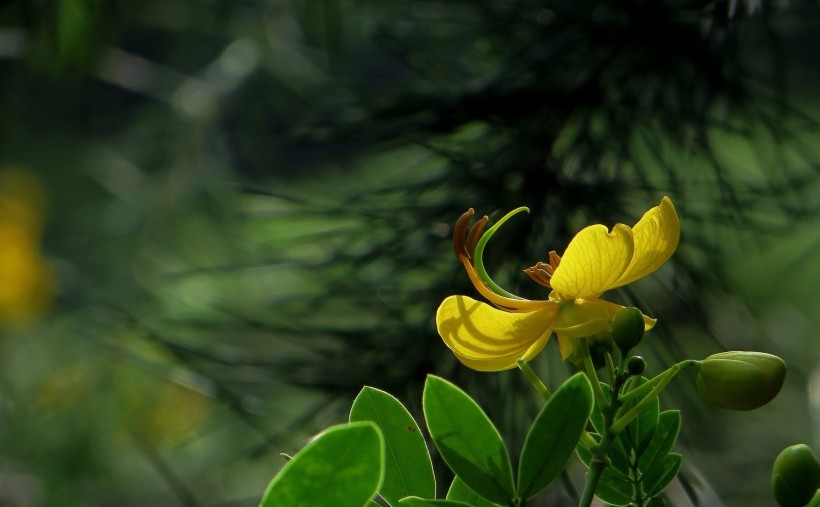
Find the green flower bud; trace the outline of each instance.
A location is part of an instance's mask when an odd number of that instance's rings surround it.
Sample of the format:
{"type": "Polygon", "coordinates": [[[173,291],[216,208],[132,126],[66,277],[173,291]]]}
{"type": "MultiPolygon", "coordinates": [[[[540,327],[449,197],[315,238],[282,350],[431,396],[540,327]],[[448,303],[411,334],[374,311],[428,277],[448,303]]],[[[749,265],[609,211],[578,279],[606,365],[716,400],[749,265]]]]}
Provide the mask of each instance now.
{"type": "Polygon", "coordinates": [[[629,375],[633,376],[637,376],[642,374],[646,367],[646,361],[640,356],[633,356],[628,359],[627,368],[629,375]]]}
{"type": "Polygon", "coordinates": [[[645,326],[643,315],[640,310],[634,307],[628,307],[620,311],[616,316],[613,322],[612,334],[615,342],[624,354],[639,344],[644,334],[645,326]]]}
{"type": "Polygon", "coordinates": [[[798,444],[786,448],[778,455],[774,463],[772,474],[772,490],[777,503],[782,507],[803,507],[816,500],[820,500],[818,493],[820,486],[820,464],[809,447],[803,444],[798,444]]]}
{"type": "Polygon", "coordinates": [[[763,406],[775,397],[782,386],[786,371],[785,364],[779,357],[769,354],[757,352],[731,351],[711,355],[701,362],[696,377],[697,388],[703,398],[708,402],[719,407],[734,410],[750,410],[763,406]]]}

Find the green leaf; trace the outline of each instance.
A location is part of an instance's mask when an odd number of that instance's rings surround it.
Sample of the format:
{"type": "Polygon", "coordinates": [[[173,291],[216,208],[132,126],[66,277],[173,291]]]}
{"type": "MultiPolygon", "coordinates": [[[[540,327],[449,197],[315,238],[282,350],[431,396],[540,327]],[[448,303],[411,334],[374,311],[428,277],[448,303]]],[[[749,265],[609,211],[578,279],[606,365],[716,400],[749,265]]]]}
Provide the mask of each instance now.
{"type": "Polygon", "coordinates": [[[505,505],[511,504],[516,497],[511,465],[509,455],[497,430],[477,404],[465,393],[454,385],[436,376],[429,375],[425,384],[423,396],[424,414],[430,434],[439,452],[446,463],[470,488],[488,500],[505,505]]]}
{"type": "Polygon", "coordinates": [[[458,501],[446,500],[425,499],[413,496],[407,497],[399,501],[399,505],[409,507],[474,507],[469,504],[458,501]]]}
{"type": "Polygon", "coordinates": [[[471,489],[459,478],[455,477],[446,496],[447,499],[466,503],[473,507],[498,507],[498,505],[485,499],[471,489]]]}
{"type": "Polygon", "coordinates": [[[380,430],[368,421],[332,427],[319,435],[289,461],[272,480],[263,496],[260,507],[362,507],[375,495],[382,481],[383,441],[380,430]]]}
{"type": "Polygon", "coordinates": [[[645,474],[663,460],[673,447],[679,433],[681,422],[680,412],[676,410],[669,410],[660,413],[657,426],[653,435],[648,445],[642,455],[640,455],[638,462],[640,473],[645,474]]]}
{"type": "Polygon", "coordinates": [[[648,502],[647,507],[667,507],[667,503],[663,497],[654,497],[648,502]]]}
{"type": "Polygon", "coordinates": [[[642,478],[643,489],[646,497],[652,497],[659,494],[670,484],[677,474],[681,466],[682,457],[680,454],[670,453],[664,457],[659,466],[655,466],[645,474],[642,478]]]}
{"type": "MultiPolygon", "coordinates": [[[[637,455],[641,455],[645,450],[651,439],[658,422],[659,412],[659,402],[657,397],[652,400],[626,428],[624,432],[628,448],[634,449],[637,455]]],[[[637,404],[642,397],[637,399],[631,400],[625,404],[623,411],[625,413],[637,404]]],[[[649,381],[646,377],[640,377],[633,387],[633,389],[649,381]]]]}
{"type": "Polygon", "coordinates": [[[577,373],[563,384],[546,403],[530,428],[523,447],[519,464],[518,493],[522,499],[529,499],[544,489],[557,477],[567,464],[580,439],[593,408],[593,394],[591,385],[584,373],[577,373]]]}
{"type": "Polygon", "coordinates": [[[400,499],[412,496],[427,498],[435,498],[435,481],[431,459],[422,435],[415,421],[400,401],[386,392],[370,387],[364,387],[354,401],[350,415],[350,421],[371,421],[380,428],[385,442],[384,480],[378,493],[392,505],[397,505],[400,499]]]}
{"type": "Polygon", "coordinates": [[[631,503],[633,492],[633,487],[627,476],[611,467],[607,467],[602,474],[595,493],[600,499],[610,504],[617,506],[625,506],[631,503]]]}
{"type": "MultiPolygon", "coordinates": [[[[591,451],[582,445],[578,444],[576,447],[576,453],[579,458],[586,467],[589,468],[591,463],[592,455],[591,451]]],[[[600,436],[596,433],[589,433],[598,444],[600,441],[600,436]]]]}

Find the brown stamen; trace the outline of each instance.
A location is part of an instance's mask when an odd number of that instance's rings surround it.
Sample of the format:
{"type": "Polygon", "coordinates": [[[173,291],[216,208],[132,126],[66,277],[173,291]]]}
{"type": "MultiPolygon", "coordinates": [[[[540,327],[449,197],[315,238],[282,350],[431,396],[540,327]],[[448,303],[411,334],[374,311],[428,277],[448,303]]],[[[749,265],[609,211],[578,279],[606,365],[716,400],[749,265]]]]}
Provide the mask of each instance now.
{"type": "Polygon", "coordinates": [[[466,247],[468,253],[472,260],[474,257],[476,246],[484,231],[485,227],[489,220],[488,216],[486,214],[472,226],[467,236],[466,247]]]}
{"type": "Polygon", "coordinates": [[[549,264],[540,261],[523,271],[534,281],[548,288],[551,288],[551,279],[560,262],[560,258],[555,251],[549,251],[549,264]]]}
{"type": "Polygon", "coordinates": [[[470,208],[458,218],[454,227],[453,234],[453,244],[455,253],[458,258],[462,258],[471,259],[471,255],[467,248],[467,241],[466,237],[467,233],[467,228],[471,221],[474,214],[474,209],[470,208]]]}
{"type": "Polygon", "coordinates": [[[458,258],[466,258],[472,265],[476,246],[480,238],[489,219],[486,215],[479,220],[467,232],[475,210],[471,208],[460,216],[455,225],[453,231],[453,242],[455,253],[458,258]]]}

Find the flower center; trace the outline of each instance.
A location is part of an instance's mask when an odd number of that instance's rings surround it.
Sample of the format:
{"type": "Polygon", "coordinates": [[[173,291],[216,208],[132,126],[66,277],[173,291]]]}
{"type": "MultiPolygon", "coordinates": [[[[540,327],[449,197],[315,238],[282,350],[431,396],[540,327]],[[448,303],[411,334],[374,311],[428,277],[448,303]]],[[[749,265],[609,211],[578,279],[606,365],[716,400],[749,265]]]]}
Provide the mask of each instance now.
{"type": "Polygon", "coordinates": [[[555,270],[559,266],[561,258],[555,251],[549,251],[549,263],[545,263],[540,261],[523,271],[533,280],[543,286],[552,289],[550,281],[553,275],[555,270]]]}

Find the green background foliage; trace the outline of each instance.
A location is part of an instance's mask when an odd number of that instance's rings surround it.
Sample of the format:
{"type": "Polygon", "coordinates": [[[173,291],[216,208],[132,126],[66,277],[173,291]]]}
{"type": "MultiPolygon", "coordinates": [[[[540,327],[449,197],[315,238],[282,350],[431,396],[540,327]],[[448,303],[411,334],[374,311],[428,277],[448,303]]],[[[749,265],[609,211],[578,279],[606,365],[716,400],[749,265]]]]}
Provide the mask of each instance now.
{"type": "MultiPolygon", "coordinates": [[[[30,205],[38,225],[28,231],[52,284],[48,308],[0,307],[0,472],[2,505],[256,505],[271,477],[312,435],[347,418],[350,404],[365,384],[391,392],[420,420],[422,387],[427,373],[443,375],[477,398],[512,449],[520,450],[541,403],[518,372],[479,375],[457,364],[435,333],[432,315],[447,294],[474,294],[448,243],[453,220],[469,206],[494,219],[523,204],[533,213],[513,220],[495,236],[484,258],[495,280],[519,295],[546,296],[519,271],[563,247],[574,232],[589,223],[632,223],[664,194],[673,198],[682,220],[682,244],[668,267],[610,297],[636,306],[661,320],[642,345],[650,376],[686,357],[699,358],[728,349],[755,349],[781,355],[790,367],[784,390],[774,402],[748,417],[703,406],[687,373],[675,380],[663,409],[682,408],[681,437],[675,450],[687,455],[680,478],[669,490],[676,504],[772,505],[766,480],[774,457],[786,444],[817,439],[818,409],[807,396],[818,375],[818,246],[817,4],[809,1],[782,2],[533,0],[349,2],[338,0],[16,1],[0,5],[0,172],[21,171],[39,183],[43,199],[0,178],[0,260],[8,267],[6,226],[27,220],[6,205],[14,195],[30,205]]],[[[551,343],[532,365],[554,387],[571,373],[551,343]]],[[[573,482],[559,478],[537,501],[572,504],[573,482]]]]}

